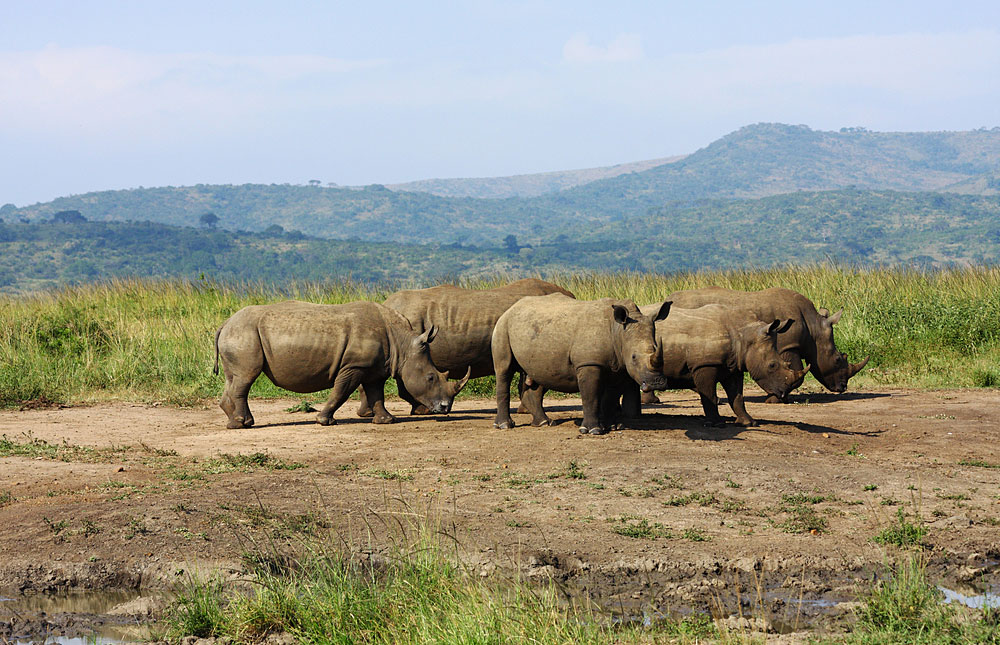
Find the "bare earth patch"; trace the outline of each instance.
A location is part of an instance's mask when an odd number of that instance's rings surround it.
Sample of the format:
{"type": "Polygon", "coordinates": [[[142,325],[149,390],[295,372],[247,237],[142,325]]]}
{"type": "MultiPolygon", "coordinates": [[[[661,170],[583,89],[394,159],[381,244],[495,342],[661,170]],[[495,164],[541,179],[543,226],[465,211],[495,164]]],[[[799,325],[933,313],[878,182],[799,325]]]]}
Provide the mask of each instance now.
{"type": "Polygon", "coordinates": [[[685,391],[660,394],[663,401],[629,429],[600,437],[578,435],[579,399],[552,399],[549,406],[555,427],[494,430],[492,400],[460,400],[450,417],[408,417],[405,402],[388,402],[397,424],[377,425],[353,416],[358,402],[349,402],[338,414],[338,426],[319,427],[312,414],[286,412],[292,401],[250,401],[258,426],[244,430],[225,429],[225,416],[212,401],[197,409],[116,403],[0,412],[0,433],[10,442],[38,446],[37,453],[0,457],[0,589],[10,593],[89,589],[169,589],[191,568],[238,570],[247,550],[292,548],[303,540],[332,535],[362,554],[380,550],[423,522],[453,536],[458,555],[479,575],[508,575],[512,570],[565,583],[568,594],[590,594],[599,604],[624,613],[763,610],[775,623],[793,627],[837,618],[886,561],[886,548],[872,539],[903,516],[928,528],[925,544],[936,576],[954,589],[996,575],[1000,554],[1000,394],[995,390],[924,391],[891,389],[843,394],[799,394],[792,405],[765,405],[760,391],[749,390],[747,401],[760,427],[704,428],[696,395],[685,391]]]}

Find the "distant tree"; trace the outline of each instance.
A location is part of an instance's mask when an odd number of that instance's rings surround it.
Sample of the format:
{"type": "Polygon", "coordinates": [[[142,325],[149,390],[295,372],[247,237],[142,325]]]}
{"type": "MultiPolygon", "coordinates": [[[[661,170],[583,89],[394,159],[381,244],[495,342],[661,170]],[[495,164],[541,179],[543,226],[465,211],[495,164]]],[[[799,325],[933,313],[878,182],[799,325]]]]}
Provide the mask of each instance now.
{"type": "Polygon", "coordinates": [[[321,181],[316,179],[312,179],[308,181],[308,185],[317,187],[321,185],[321,181]]]}
{"type": "Polygon", "coordinates": [[[52,217],[53,222],[69,224],[83,223],[87,221],[85,217],[77,210],[65,210],[54,213],[52,217]]]}
{"type": "Polygon", "coordinates": [[[270,236],[281,236],[285,231],[283,227],[277,224],[273,224],[264,229],[263,233],[270,236]]]}
{"type": "Polygon", "coordinates": [[[219,221],[219,217],[211,212],[206,212],[199,217],[199,220],[202,225],[208,228],[214,229],[219,221]]]}
{"type": "Polygon", "coordinates": [[[504,246],[508,252],[512,254],[517,253],[520,247],[519,246],[516,238],[513,234],[509,234],[503,239],[504,246]]]}

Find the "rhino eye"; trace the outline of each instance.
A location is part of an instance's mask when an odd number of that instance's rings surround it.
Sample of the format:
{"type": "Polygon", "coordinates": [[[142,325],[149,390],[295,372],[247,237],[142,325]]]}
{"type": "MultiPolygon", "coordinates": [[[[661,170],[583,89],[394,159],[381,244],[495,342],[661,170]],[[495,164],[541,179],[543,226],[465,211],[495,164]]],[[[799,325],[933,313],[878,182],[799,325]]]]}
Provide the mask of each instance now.
{"type": "Polygon", "coordinates": [[[633,361],[637,360],[637,355],[633,353],[632,355],[632,359],[633,361]]]}
{"type": "Polygon", "coordinates": [[[777,363],[773,361],[768,365],[768,369],[773,370],[777,368],[777,363]]]}
{"type": "Polygon", "coordinates": [[[434,375],[432,374],[428,374],[427,377],[427,381],[429,382],[433,382],[434,380],[434,375]]]}

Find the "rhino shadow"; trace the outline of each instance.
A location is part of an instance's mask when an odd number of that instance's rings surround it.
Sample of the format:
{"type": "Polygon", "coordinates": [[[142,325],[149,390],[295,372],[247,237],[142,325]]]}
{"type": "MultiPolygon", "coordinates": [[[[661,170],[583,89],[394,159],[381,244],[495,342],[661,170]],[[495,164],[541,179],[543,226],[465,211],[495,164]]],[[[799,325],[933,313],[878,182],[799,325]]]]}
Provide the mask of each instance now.
{"type": "MultiPolygon", "coordinates": [[[[789,401],[793,404],[815,404],[834,403],[840,401],[849,401],[875,399],[889,397],[893,395],[889,393],[879,392],[847,392],[843,393],[821,392],[815,393],[804,393],[789,395],[789,401]]],[[[751,402],[764,403],[768,397],[766,394],[758,394],[743,397],[746,402],[751,402]]]]}

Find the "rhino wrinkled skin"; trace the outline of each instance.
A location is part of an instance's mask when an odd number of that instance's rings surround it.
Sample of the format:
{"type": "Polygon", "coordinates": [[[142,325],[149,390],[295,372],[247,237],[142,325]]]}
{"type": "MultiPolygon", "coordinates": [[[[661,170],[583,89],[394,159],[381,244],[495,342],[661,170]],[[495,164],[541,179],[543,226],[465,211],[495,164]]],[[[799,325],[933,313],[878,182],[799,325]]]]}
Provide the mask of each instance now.
{"type": "MultiPolygon", "coordinates": [[[[744,373],[748,371],[754,380],[768,394],[783,398],[795,383],[800,382],[807,370],[794,370],[779,356],[777,341],[792,325],[791,319],[762,322],[746,310],[718,305],[706,305],[695,309],[671,308],[669,317],[655,323],[656,341],[662,364],[661,371],[667,379],[671,388],[691,388],[698,392],[709,425],[723,426],[716,398],[717,383],[721,383],[739,425],[749,427],[758,424],[746,411],[743,394],[744,373]]],[[[636,416],[639,411],[639,393],[635,387],[627,389],[623,401],[626,416],[636,416]]],[[[640,307],[646,315],[656,313],[661,305],[657,303],[640,307]]]]}
{"type": "MultiPolygon", "coordinates": [[[[718,304],[747,310],[763,321],[792,319],[792,327],[778,338],[778,349],[782,357],[794,370],[801,370],[803,361],[810,366],[809,370],[820,383],[833,392],[845,392],[849,380],[869,362],[867,358],[859,364],[850,364],[846,356],[836,349],[832,327],[840,320],[843,310],[828,316],[825,310],[818,310],[808,298],[790,289],[773,288],[752,292],[746,292],[717,287],[699,289],[674,292],[667,297],[677,307],[692,309],[708,304],[718,304]]],[[[787,397],[769,397],[768,402],[787,401],[787,397]]],[[[801,385],[801,380],[790,389],[794,390],[801,385]]]]}
{"type": "Polygon", "coordinates": [[[430,359],[429,346],[437,333],[433,326],[419,335],[400,314],[377,303],[361,302],[333,305],[288,301],[276,304],[247,306],[234,314],[217,330],[215,339],[216,359],[214,372],[218,373],[220,356],[226,383],[220,406],[229,418],[228,428],[250,428],[255,422],[248,406],[247,395],[252,384],[262,372],[277,386],[299,393],[307,393],[332,388],[329,398],[316,418],[321,425],[334,425],[333,414],[361,384],[365,384],[365,400],[374,413],[374,423],[389,423],[395,420],[384,407],[384,384],[388,377],[396,378],[401,391],[405,388],[414,397],[435,412],[447,413],[463,383],[450,383],[445,374],[437,370],[430,359]]]}
{"type": "Polygon", "coordinates": [[[603,434],[616,425],[615,411],[601,401],[612,388],[622,387],[622,379],[635,379],[643,391],[666,388],[666,379],[659,371],[658,352],[655,346],[654,321],[666,317],[671,303],[665,303],[655,316],[644,316],[631,300],[613,300],[579,301],[560,294],[522,298],[507,310],[497,322],[492,339],[492,352],[496,377],[497,414],[494,426],[503,429],[515,427],[510,412],[510,383],[513,373],[519,369],[527,374],[529,384],[521,400],[532,415],[532,425],[546,425],[550,422],[541,405],[541,388],[581,393],[583,410],[580,433],[603,434]]]}
{"type": "MultiPolygon", "coordinates": [[[[429,288],[399,291],[389,296],[383,304],[404,316],[417,332],[423,332],[433,324],[437,326],[438,335],[430,349],[431,358],[436,367],[448,373],[450,378],[457,378],[464,374],[477,378],[494,374],[491,346],[492,334],[497,321],[508,308],[523,297],[560,293],[572,298],[573,294],[559,286],[536,278],[527,278],[499,287],[488,289],[468,289],[450,285],[442,285],[429,288]]],[[[415,401],[407,398],[414,414],[427,414],[428,410],[415,401]]],[[[371,416],[372,410],[363,404],[357,413],[361,416],[371,416]]]]}

